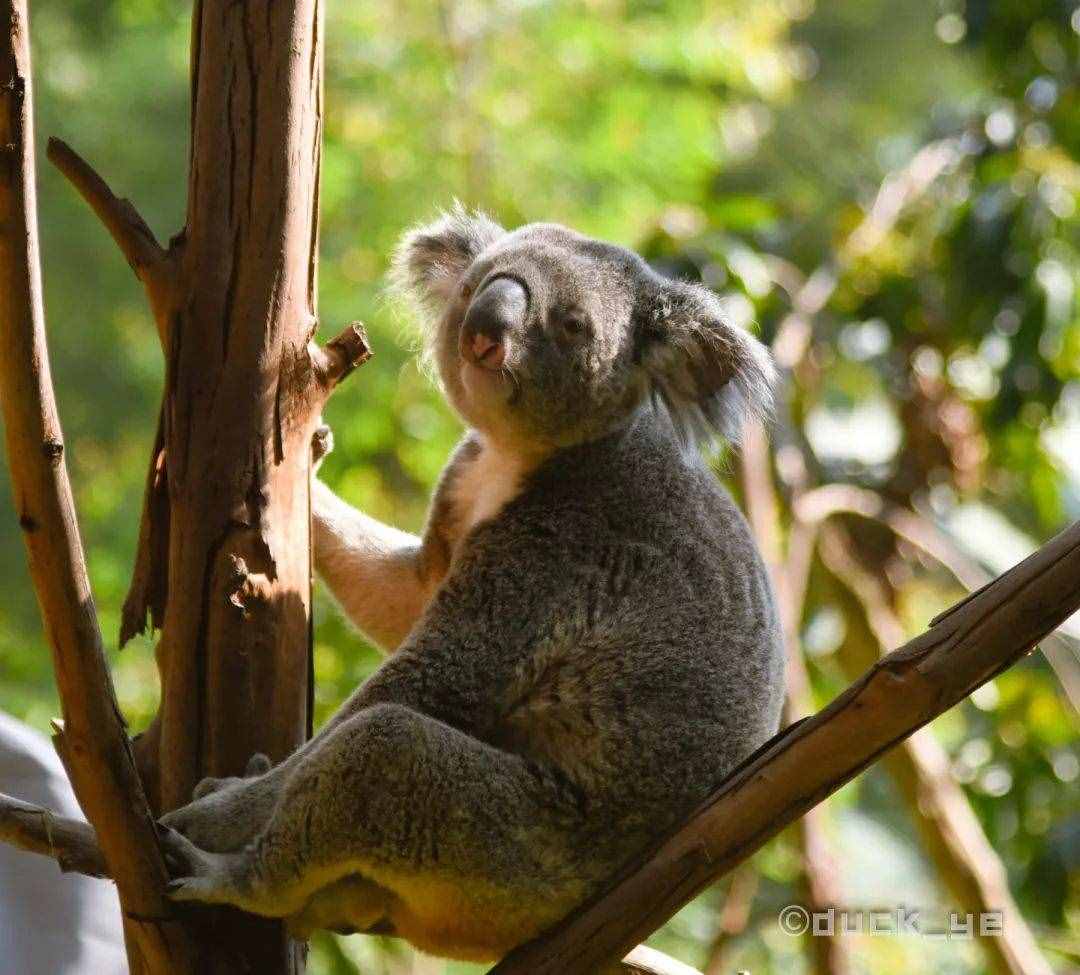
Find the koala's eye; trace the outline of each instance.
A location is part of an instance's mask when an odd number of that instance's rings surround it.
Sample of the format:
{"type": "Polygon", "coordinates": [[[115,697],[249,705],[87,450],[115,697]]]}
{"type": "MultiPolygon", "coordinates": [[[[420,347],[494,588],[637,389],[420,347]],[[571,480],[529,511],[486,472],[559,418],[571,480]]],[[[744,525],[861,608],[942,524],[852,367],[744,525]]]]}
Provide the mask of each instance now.
{"type": "Polygon", "coordinates": [[[463,301],[468,301],[472,296],[474,289],[472,285],[468,282],[463,282],[460,287],[459,291],[460,297],[463,301]]]}

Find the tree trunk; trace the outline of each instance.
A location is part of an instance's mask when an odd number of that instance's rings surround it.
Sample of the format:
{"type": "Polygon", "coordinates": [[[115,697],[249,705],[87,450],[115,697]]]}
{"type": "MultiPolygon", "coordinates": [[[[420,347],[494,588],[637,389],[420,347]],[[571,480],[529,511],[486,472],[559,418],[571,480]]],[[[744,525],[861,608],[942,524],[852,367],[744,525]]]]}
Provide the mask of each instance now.
{"type": "MultiPolygon", "coordinates": [[[[320,0],[261,0],[240,4],[218,0],[197,0],[193,13],[191,151],[186,226],[163,251],[127,200],[117,200],[91,168],[61,142],[50,144],[50,157],[93,206],[146,286],[166,360],[166,379],[159,428],[150,463],[135,572],[123,615],[121,643],[150,623],[162,630],[157,655],[163,695],[159,715],[136,744],[138,765],[156,813],[185,804],[201,777],[240,774],[254,751],[280,762],[310,734],[311,669],[310,444],[324,401],[334,384],[368,355],[362,330],[352,326],[323,350],[314,345],[322,98],[322,12],[320,0]]],[[[282,924],[229,910],[199,909],[189,915],[203,953],[200,972],[296,973],[303,969],[303,947],[288,940],[282,924]]]]}
{"type": "MultiPolygon", "coordinates": [[[[153,459],[141,560],[150,570],[137,575],[126,613],[129,626],[150,610],[162,624],[158,656],[163,694],[157,736],[157,810],[169,810],[187,802],[201,777],[239,774],[256,750],[279,762],[303,742],[310,729],[311,659],[310,440],[321,406],[310,396],[315,376],[307,348],[315,327],[322,56],[319,0],[236,3],[202,0],[194,8],[192,63],[192,142],[186,227],[170,248],[175,282],[159,314],[167,361],[159,455],[153,459]]],[[[302,947],[289,941],[281,924],[228,910],[200,912],[206,972],[293,973],[303,969],[302,947]]]]}
{"type": "MultiPolygon", "coordinates": [[[[304,401],[306,349],[316,321],[317,202],[321,117],[320,0],[239,4],[202,0],[194,9],[192,65],[192,142],[187,227],[174,249],[178,274],[165,325],[167,367],[162,436],[164,479],[153,491],[164,491],[168,513],[152,530],[167,530],[168,546],[158,546],[154,577],[167,577],[158,659],[162,683],[157,800],[160,812],[186,803],[200,777],[241,774],[249,756],[259,750],[278,762],[303,742],[309,729],[311,673],[309,498],[310,439],[318,416],[304,401]]],[[[203,937],[208,972],[298,972],[304,967],[300,946],[289,942],[281,924],[227,910],[214,911],[203,937]]]]}

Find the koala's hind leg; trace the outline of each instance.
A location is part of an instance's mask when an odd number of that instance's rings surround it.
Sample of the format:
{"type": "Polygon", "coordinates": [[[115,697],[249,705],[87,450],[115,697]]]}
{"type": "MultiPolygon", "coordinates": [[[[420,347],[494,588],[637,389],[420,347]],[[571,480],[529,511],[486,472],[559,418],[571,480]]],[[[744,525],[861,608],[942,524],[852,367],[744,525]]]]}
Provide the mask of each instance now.
{"type": "Polygon", "coordinates": [[[217,853],[228,853],[240,850],[262,831],[269,821],[288,775],[287,766],[270,767],[269,759],[257,753],[250,759],[244,777],[206,778],[197,785],[192,802],[161,817],[162,824],[181,833],[202,850],[217,853]]]}
{"type": "Polygon", "coordinates": [[[388,919],[396,931],[419,947],[437,953],[480,958],[496,956],[565,914],[607,871],[573,842],[584,825],[577,794],[559,778],[517,755],[499,750],[446,725],[402,706],[382,704],[357,712],[311,748],[291,775],[266,829],[238,856],[222,858],[187,848],[190,873],[173,884],[176,899],[226,903],[272,917],[299,913],[317,891],[357,872],[389,891],[388,919]]]}

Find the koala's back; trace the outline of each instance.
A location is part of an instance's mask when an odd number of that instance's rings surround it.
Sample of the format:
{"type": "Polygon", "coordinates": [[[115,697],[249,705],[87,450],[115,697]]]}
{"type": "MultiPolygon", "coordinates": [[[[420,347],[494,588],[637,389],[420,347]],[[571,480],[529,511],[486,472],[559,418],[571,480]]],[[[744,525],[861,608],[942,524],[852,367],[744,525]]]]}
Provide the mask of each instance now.
{"type": "MultiPolygon", "coordinates": [[[[510,685],[496,689],[490,725],[482,732],[492,742],[557,768],[567,777],[599,831],[586,842],[632,843],[636,833],[652,833],[702,799],[729,770],[777,730],[781,706],[783,657],[776,611],[767,575],[743,517],[715,478],[697,459],[685,456],[660,418],[646,409],[627,430],[601,441],[562,451],[534,473],[519,496],[465,540],[465,559],[488,559],[522,578],[524,591],[556,593],[550,621],[527,637],[510,685]],[[539,543],[549,552],[540,562],[531,555],[539,543]]],[[[516,606],[495,607],[513,622],[516,606]]]]}

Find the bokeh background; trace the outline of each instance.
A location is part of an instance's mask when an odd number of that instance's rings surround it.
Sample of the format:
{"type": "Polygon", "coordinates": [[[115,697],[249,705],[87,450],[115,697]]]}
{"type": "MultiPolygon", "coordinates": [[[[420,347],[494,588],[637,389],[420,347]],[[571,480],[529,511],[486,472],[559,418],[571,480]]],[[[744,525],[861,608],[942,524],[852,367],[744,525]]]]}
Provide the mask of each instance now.
{"type": "MultiPolygon", "coordinates": [[[[654,0],[329,0],[320,306],[327,333],[355,317],[366,320],[378,355],[333,397],[328,415],[338,444],[323,475],[347,499],[398,526],[420,528],[429,489],[460,430],[412,356],[413,330],[383,290],[387,258],[401,230],[457,198],[508,224],[550,219],[637,248],[667,272],[704,280],[722,295],[732,318],[774,343],[786,377],[769,453],[716,454],[716,470],[750,506],[783,581],[800,676],[792,714],[824,704],[880,651],[914,633],[985,574],[1003,570],[1080,514],[1080,7],[1072,0],[654,0]]],[[[1001,953],[972,940],[858,935],[812,940],[783,934],[777,911],[826,890],[840,906],[961,909],[968,875],[1004,876],[1041,954],[1061,973],[1080,966],[1080,660],[1076,625],[934,724],[924,761],[871,769],[830,801],[808,829],[789,831],[678,915],[652,943],[710,972],[1003,972],[1001,953]],[[956,815],[981,838],[966,858],[948,847],[956,815]],[[960,813],[934,819],[943,796],[960,800],[960,813]]],[[[140,287],[83,204],[44,163],[39,175],[46,303],[53,367],[95,593],[106,634],[115,634],[132,561],[142,484],[161,382],[162,358],[140,287]]],[[[189,5],[175,0],[35,0],[32,8],[38,135],[66,138],[135,202],[161,238],[180,228],[185,200],[189,5]]],[[[42,729],[58,708],[6,478],[0,467],[0,707],[42,729]]],[[[316,636],[317,718],[321,721],[378,661],[320,595],[316,636]]],[[[312,948],[314,973],[473,972],[482,969],[419,958],[390,939],[321,937],[312,948]]],[[[142,638],[112,656],[120,701],[135,731],[146,725],[157,703],[151,640],[142,638]]]]}

